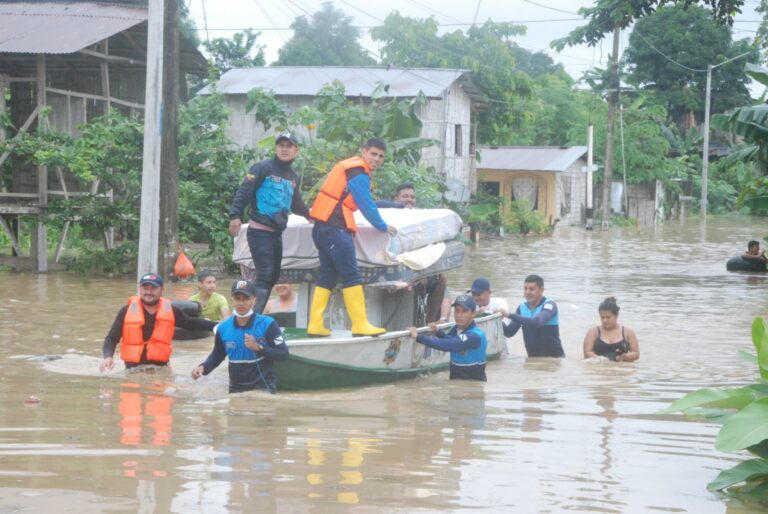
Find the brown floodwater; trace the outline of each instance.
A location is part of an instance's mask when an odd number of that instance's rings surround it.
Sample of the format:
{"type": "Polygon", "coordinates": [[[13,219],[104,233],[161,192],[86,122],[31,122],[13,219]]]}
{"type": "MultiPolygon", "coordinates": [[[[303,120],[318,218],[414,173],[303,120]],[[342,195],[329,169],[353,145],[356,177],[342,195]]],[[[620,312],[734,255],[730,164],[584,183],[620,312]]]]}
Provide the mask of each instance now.
{"type": "MultiPolygon", "coordinates": [[[[711,386],[737,386],[756,380],[756,369],[738,357],[738,350],[752,350],[749,334],[751,319],[768,311],[768,276],[725,272],[726,258],[743,251],[748,239],[764,237],[766,224],[740,219],[711,221],[704,230],[697,224],[587,232],[562,226],[552,238],[484,242],[468,251],[465,267],[449,274],[449,290],[458,294],[478,275],[488,276],[496,293],[514,305],[521,300],[523,276],[537,272],[545,278],[546,294],[558,302],[566,359],[526,359],[520,334],[508,341],[510,355],[487,366],[488,383],[449,382],[446,372],[392,385],[318,392],[227,395],[227,365],[195,383],[188,372],[208,354],[213,340],[175,343],[172,373],[97,373],[102,341],[118,309],[136,288],[132,279],[93,278],[70,274],[0,274],[4,299],[0,306],[0,512],[410,512],[419,511],[564,512],[754,512],[760,505],[743,505],[707,491],[706,484],[722,470],[746,458],[746,454],[726,454],[713,449],[718,425],[655,412],[690,390],[711,386]],[[642,358],[633,364],[581,359],[583,333],[598,322],[597,305],[608,294],[618,297],[621,321],[637,330],[642,358]]],[[[166,287],[167,297],[184,298],[194,290],[191,283],[166,287]]]]}

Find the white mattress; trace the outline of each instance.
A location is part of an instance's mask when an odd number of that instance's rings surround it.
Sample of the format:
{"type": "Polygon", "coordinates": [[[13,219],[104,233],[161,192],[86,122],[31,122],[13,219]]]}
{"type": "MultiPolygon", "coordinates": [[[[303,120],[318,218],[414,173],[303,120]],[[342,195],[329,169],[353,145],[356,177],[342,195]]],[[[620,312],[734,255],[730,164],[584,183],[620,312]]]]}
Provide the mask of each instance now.
{"type": "MultiPolygon", "coordinates": [[[[398,228],[398,234],[393,237],[372,227],[358,210],[355,214],[358,231],[355,240],[358,264],[362,266],[386,266],[399,264],[398,255],[428,246],[432,244],[453,239],[461,230],[462,220],[454,211],[447,209],[380,209],[381,217],[389,224],[398,228]]],[[[283,235],[283,269],[312,269],[319,266],[318,254],[312,239],[312,225],[301,216],[290,215],[288,225],[283,235]]],[[[254,268],[246,238],[247,224],[243,224],[240,234],[235,239],[233,261],[254,268]]]]}

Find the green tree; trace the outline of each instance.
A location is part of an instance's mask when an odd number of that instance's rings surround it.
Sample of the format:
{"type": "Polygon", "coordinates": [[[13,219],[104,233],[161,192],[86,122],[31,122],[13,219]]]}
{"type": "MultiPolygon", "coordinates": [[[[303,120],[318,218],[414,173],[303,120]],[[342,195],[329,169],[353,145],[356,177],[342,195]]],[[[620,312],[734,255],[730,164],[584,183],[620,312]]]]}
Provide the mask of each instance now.
{"type": "Polygon", "coordinates": [[[489,21],[481,26],[473,26],[467,32],[459,31],[438,35],[438,25],[434,17],[420,20],[401,16],[396,10],[386,18],[383,26],[372,29],[371,35],[374,40],[382,42],[381,58],[384,63],[405,67],[442,68],[466,69],[472,71],[474,82],[481,91],[487,102],[487,108],[478,114],[478,138],[482,143],[503,144],[515,143],[510,137],[509,127],[520,121],[520,114],[512,107],[520,98],[530,96],[534,85],[530,76],[517,68],[516,55],[520,50],[512,41],[513,37],[525,33],[525,26],[508,23],[496,23],[489,21]]]}
{"type": "Polygon", "coordinates": [[[242,68],[265,66],[264,45],[256,45],[257,38],[262,34],[249,29],[243,32],[237,32],[230,38],[215,38],[202,43],[210,57],[212,65],[220,75],[233,68],[242,68]]]}
{"type": "Polygon", "coordinates": [[[352,18],[345,15],[343,11],[334,8],[332,2],[324,2],[321,9],[312,15],[311,20],[304,16],[297,17],[291,25],[294,32],[293,37],[278,51],[279,57],[276,64],[280,66],[308,66],[313,65],[362,66],[375,64],[375,61],[359,43],[360,30],[352,26],[352,18]]]}
{"type": "Polygon", "coordinates": [[[588,20],[587,24],[571,31],[568,36],[551,42],[551,46],[559,51],[568,46],[583,44],[595,46],[603,40],[606,34],[610,34],[616,29],[625,29],[637,20],[650,15],[658,8],[668,4],[681,5],[685,7],[696,4],[701,4],[709,7],[713,18],[720,23],[731,25],[735,14],[739,12],[745,0],[597,0],[592,7],[578,9],[580,14],[588,20]]]}
{"type": "MultiPolygon", "coordinates": [[[[672,120],[685,132],[703,118],[706,92],[706,68],[750,51],[750,44],[746,39],[733,43],[730,28],[715,23],[707,10],[698,6],[684,7],[670,6],[659,9],[651,15],[638,20],[630,35],[624,58],[629,70],[628,79],[632,84],[650,91],[664,103],[672,120]]],[[[758,59],[758,52],[753,48],[753,55],[723,65],[712,73],[711,104],[713,112],[721,112],[748,103],[749,95],[746,76],[741,72],[745,61],[758,59]]]]}

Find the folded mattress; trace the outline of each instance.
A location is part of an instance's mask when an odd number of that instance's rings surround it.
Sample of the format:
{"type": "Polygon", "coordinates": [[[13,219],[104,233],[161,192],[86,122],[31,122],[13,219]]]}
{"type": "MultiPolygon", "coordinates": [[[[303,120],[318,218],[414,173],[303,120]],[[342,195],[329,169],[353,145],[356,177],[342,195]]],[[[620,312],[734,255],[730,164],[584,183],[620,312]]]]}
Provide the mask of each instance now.
{"type": "MultiPolygon", "coordinates": [[[[461,229],[462,219],[451,209],[380,209],[381,215],[385,222],[396,227],[398,231],[397,236],[391,236],[372,227],[359,211],[354,213],[359,232],[355,237],[356,254],[359,266],[372,267],[399,265],[398,255],[436,243],[454,239],[461,229]]],[[[287,228],[283,234],[283,252],[282,269],[313,269],[319,267],[319,257],[312,238],[312,225],[303,217],[290,215],[287,228]]],[[[235,239],[233,260],[248,267],[254,268],[246,238],[247,224],[244,224],[239,235],[235,239]]]]}

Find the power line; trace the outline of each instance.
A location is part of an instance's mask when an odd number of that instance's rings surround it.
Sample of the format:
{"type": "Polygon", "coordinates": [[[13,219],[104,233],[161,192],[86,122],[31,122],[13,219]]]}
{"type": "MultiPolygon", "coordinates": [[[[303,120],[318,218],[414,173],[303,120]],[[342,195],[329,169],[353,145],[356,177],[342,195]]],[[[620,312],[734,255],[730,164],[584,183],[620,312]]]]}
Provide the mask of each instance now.
{"type": "Polygon", "coordinates": [[[472,23],[472,27],[474,27],[478,16],[481,3],[482,0],[478,0],[477,5],[472,23]]]}
{"type": "Polygon", "coordinates": [[[416,0],[411,0],[411,2],[422,7],[439,15],[445,18],[450,19],[461,24],[463,24],[462,20],[460,20],[449,15],[443,13],[437,10],[419,2],[416,0]]]}
{"type": "Polygon", "coordinates": [[[563,10],[538,3],[531,0],[522,0],[526,3],[547,9],[554,11],[563,13],[567,14],[578,15],[578,13],[563,10]]]}
{"type": "Polygon", "coordinates": [[[692,72],[699,73],[705,73],[708,71],[705,69],[695,69],[682,64],[668,56],[660,50],[650,42],[638,31],[634,31],[633,34],[637,34],[641,39],[655,51],[670,62],[682,68],[692,72]]]}
{"type": "MultiPolygon", "coordinates": [[[[524,20],[518,20],[498,22],[493,22],[496,23],[526,24],[539,23],[573,22],[574,21],[583,21],[583,18],[574,18],[572,19],[546,19],[524,20]]],[[[289,27],[278,27],[274,26],[258,28],[248,27],[252,30],[256,30],[268,32],[271,31],[282,31],[293,30],[289,27]]],[[[467,22],[459,23],[438,23],[436,27],[468,27],[473,25],[467,22]]],[[[382,25],[350,25],[350,28],[368,30],[382,27],[382,25]]],[[[214,31],[243,31],[247,28],[208,28],[207,30],[214,31]]],[[[206,30],[196,27],[195,30],[206,30]]]]}

